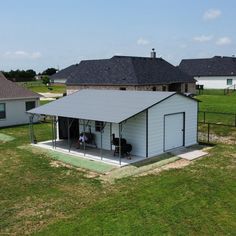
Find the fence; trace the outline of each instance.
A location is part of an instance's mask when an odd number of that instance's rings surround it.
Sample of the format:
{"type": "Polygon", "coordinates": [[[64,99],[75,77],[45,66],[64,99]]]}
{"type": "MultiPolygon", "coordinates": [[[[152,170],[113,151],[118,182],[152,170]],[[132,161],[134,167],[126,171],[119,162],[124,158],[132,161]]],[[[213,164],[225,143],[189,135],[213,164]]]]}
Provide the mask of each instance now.
{"type": "Polygon", "coordinates": [[[236,84],[235,84],[233,85],[232,85],[228,87],[225,89],[224,90],[224,95],[229,94],[231,92],[235,92],[236,90],[236,84]]]}
{"type": "Polygon", "coordinates": [[[227,113],[217,112],[199,111],[198,116],[198,140],[201,142],[214,143],[216,142],[232,144],[236,144],[236,113],[227,113]]]}

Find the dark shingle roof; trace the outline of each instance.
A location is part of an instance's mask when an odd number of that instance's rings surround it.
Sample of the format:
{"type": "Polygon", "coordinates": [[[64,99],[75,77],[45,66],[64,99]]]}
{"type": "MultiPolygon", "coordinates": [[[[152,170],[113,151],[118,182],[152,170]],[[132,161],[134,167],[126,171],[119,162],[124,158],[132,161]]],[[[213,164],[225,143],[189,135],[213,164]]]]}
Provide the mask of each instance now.
{"type": "Polygon", "coordinates": [[[72,65],[68,67],[57,72],[51,76],[49,77],[52,79],[62,80],[67,79],[67,77],[71,75],[71,74],[75,69],[75,67],[79,64],[75,64],[73,65],[72,65]]]}
{"type": "Polygon", "coordinates": [[[4,75],[0,72],[0,100],[9,99],[28,98],[38,98],[42,96],[38,94],[30,91],[23,87],[17,84],[6,79],[4,75]]]}
{"type": "Polygon", "coordinates": [[[88,60],[82,61],[70,71],[67,75],[67,85],[83,85],[87,84],[98,85],[140,85],[163,84],[168,84],[178,82],[195,82],[195,80],[190,76],[184,73],[177,68],[161,58],[132,57],[126,56],[115,56],[109,59],[95,60],[88,60]]]}
{"type": "Polygon", "coordinates": [[[236,58],[232,57],[226,57],[216,56],[212,58],[198,59],[186,59],[182,60],[179,66],[180,69],[186,73],[192,76],[229,76],[236,75],[236,58]]]}

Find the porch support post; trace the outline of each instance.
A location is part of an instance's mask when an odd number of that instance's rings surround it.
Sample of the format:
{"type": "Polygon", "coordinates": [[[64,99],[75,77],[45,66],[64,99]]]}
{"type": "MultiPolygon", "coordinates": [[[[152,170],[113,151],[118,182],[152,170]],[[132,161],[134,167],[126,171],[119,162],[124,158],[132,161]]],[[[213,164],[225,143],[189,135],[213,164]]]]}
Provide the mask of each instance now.
{"type": "Polygon", "coordinates": [[[112,150],[112,123],[110,121],[110,150],[112,150]]]}
{"type": "Polygon", "coordinates": [[[70,153],[70,131],[69,118],[67,118],[67,127],[68,141],[68,150],[70,153]]]}
{"type": "MultiPolygon", "coordinates": [[[[78,136],[80,139],[80,120],[78,118],[78,136]]],[[[80,148],[80,142],[78,138],[78,148],[80,148]]]]}
{"type": "Polygon", "coordinates": [[[52,131],[51,129],[52,133],[52,147],[54,148],[55,147],[54,144],[54,135],[55,137],[54,130],[54,118],[55,117],[51,116],[51,127],[52,131]]]}
{"type": "Polygon", "coordinates": [[[119,124],[119,163],[121,166],[121,124],[119,124]]]}
{"type": "Polygon", "coordinates": [[[32,145],[33,141],[33,136],[32,123],[32,115],[30,115],[29,118],[29,134],[30,142],[32,145]]]}
{"type": "Polygon", "coordinates": [[[32,143],[36,143],[36,140],[34,132],[34,125],[33,127],[34,123],[33,120],[35,115],[33,114],[31,118],[31,122],[32,136],[32,143]]]}
{"type": "Polygon", "coordinates": [[[148,108],[146,111],[146,158],[148,158],[148,135],[149,137],[148,130],[148,108]]]}
{"type": "Polygon", "coordinates": [[[84,142],[83,143],[84,155],[85,157],[85,120],[83,120],[83,136],[84,142]]]}
{"type": "Polygon", "coordinates": [[[57,134],[57,121],[58,123],[57,117],[54,117],[54,140],[55,150],[56,148],[57,134]]]}
{"type": "Polygon", "coordinates": [[[102,149],[103,141],[102,143],[103,139],[102,141],[103,135],[102,136],[103,131],[103,128],[101,124],[100,130],[101,138],[100,142],[101,140],[100,146],[101,144],[100,149],[100,155],[102,161],[102,149]]]}

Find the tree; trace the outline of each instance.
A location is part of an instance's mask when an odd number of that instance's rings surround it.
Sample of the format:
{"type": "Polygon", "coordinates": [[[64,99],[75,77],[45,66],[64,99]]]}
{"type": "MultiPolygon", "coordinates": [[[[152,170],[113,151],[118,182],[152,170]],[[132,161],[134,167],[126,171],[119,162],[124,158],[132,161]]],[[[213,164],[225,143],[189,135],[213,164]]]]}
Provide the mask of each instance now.
{"type": "Polygon", "coordinates": [[[16,82],[31,81],[35,80],[35,78],[36,72],[33,70],[32,69],[28,70],[24,71],[26,70],[12,70],[8,72],[4,72],[4,74],[6,77],[8,79],[16,82]]]}
{"type": "Polygon", "coordinates": [[[50,84],[50,80],[48,76],[43,76],[42,80],[43,84],[47,85],[50,84]]]}
{"type": "Polygon", "coordinates": [[[42,72],[42,75],[45,75],[50,76],[56,73],[57,71],[57,69],[53,68],[49,68],[42,72]]]}

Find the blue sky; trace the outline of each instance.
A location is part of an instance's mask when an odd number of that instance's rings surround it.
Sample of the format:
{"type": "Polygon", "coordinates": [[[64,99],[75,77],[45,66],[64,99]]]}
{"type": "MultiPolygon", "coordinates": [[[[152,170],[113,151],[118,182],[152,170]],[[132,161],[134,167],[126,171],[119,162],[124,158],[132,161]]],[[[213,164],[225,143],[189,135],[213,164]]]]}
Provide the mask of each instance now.
{"type": "Polygon", "coordinates": [[[232,0],[225,1],[221,0],[136,0],[39,0],[8,0],[1,2],[0,27],[0,70],[21,69],[34,69],[39,72],[49,67],[59,67],[60,69],[84,59],[108,58],[116,55],[149,56],[151,48],[155,48],[158,55],[176,66],[182,58],[192,58],[207,57],[217,55],[231,55],[236,54],[236,36],[235,17],[236,1],[232,0]]]}

